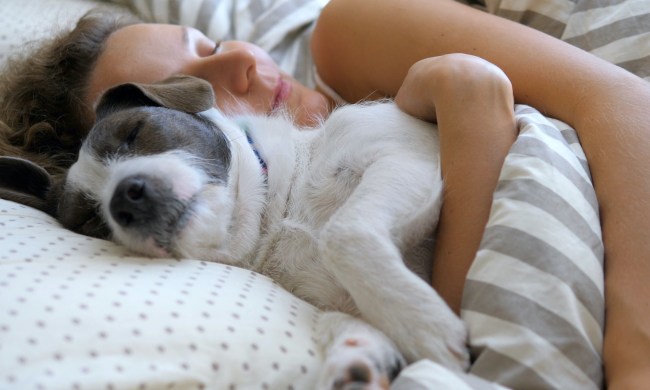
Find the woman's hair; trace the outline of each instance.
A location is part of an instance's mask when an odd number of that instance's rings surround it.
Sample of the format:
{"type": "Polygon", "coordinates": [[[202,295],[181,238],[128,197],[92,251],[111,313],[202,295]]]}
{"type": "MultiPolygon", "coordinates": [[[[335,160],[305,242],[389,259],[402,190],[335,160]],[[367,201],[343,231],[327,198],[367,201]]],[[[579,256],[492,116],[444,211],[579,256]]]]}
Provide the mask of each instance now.
{"type": "Polygon", "coordinates": [[[24,51],[10,58],[0,73],[0,122],[0,151],[0,155],[10,155],[30,159],[53,173],[59,173],[75,160],[82,138],[87,134],[94,120],[94,113],[90,102],[85,100],[90,75],[108,37],[119,28],[137,22],[129,15],[95,9],[85,14],[71,30],[62,31],[57,35],[44,41],[33,43],[24,51]]]}

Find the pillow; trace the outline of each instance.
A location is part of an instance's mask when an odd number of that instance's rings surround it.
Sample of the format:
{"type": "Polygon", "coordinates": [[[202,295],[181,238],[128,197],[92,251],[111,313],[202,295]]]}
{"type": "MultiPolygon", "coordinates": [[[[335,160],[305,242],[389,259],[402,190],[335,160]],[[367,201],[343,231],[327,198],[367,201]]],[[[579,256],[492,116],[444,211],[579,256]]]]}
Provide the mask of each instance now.
{"type": "Polygon", "coordinates": [[[71,389],[204,388],[307,389],[312,387],[321,363],[321,352],[315,342],[314,325],[318,310],[298,299],[264,276],[239,268],[201,261],[139,258],[112,243],[79,235],[63,229],[56,221],[41,212],[0,199],[0,308],[0,389],[71,389]]]}
{"type": "Polygon", "coordinates": [[[575,6],[575,0],[485,0],[487,11],[494,14],[528,26],[536,29],[558,38],[562,36],[568,19],[575,6]]]}
{"type": "Polygon", "coordinates": [[[574,9],[568,20],[566,29],[562,37],[564,41],[584,49],[608,61],[618,65],[637,75],[650,81],[650,2],[643,0],[629,0],[618,2],[597,2],[585,0],[578,0],[574,9]]]}
{"type": "Polygon", "coordinates": [[[601,354],[604,324],[604,254],[597,202],[587,163],[574,130],[564,123],[546,118],[529,106],[516,106],[516,113],[520,134],[506,158],[494,196],[493,204],[480,249],[467,277],[462,304],[462,317],[469,326],[470,346],[474,361],[470,373],[511,388],[532,389],[601,389],[603,382],[601,354]]]}

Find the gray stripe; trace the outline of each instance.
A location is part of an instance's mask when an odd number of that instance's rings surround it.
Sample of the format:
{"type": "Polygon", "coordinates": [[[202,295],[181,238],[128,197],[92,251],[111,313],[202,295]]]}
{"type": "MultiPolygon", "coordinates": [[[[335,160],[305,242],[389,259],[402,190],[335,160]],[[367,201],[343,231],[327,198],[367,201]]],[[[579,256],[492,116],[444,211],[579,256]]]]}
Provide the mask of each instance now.
{"type": "Polygon", "coordinates": [[[602,8],[621,4],[628,0],[606,0],[590,1],[586,1],[582,0],[577,3],[573,11],[575,13],[587,11],[593,9],[602,8]]]}
{"type": "MultiPolygon", "coordinates": [[[[561,317],[532,301],[512,292],[497,286],[473,280],[468,280],[465,289],[470,291],[463,300],[463,309],[470,310],[517,324],[532,331],[545,339],[583,371],[586,377],[591,379],[596,387],[600,387],[602,379],[602,364],[600,355],[586,338],[570,323],[561,317]]],[[[482,373],[475,372],[473,367],[471,372],[487,379],[482,373]]],[[[533,388],[528,381],[524,388],[533,388]]],[[[484,351],[477,362],[483,357],[484,351]]],[[[498,364],[499,370],[504,369],[498,364]]],[[[567,384],[568,388],[572,388],[567,384]]]]}
{"type": "Polygon", "coordinates": [[[564,199],[555,192],[544,186],[544,184],[535,180],[525,179],[517,179],[515,180],[503,180],[498,183],[497,188],[495,192],[494,199],[508,199],[520,201],[542,210],[553,216],[563,225],[574,234],[587,246],[591,249],[594,256],[602,262],[604,255],[602,240],[600,233],[594,229],[590,223],[564,199]]]}
{"type": "MultiPolygon", "coordinates": [[[[516,153],[540,159],[556,168],[558,172],[574,185],[582,194],[585,199],[591,206],[595,213],[598,213],[599,207],[598,203],[592,183],[579,174],[574,167],[561,155],[551,148],[544,141],[534,138],[520,137],[512,147],[509,153],[516,153]]],[[[590,175],[588,166],[584,160],[576,159],[580,164],[585,174],[590,175]]],[[[564,141],[560,134],[555,133],[555,139],[559,138],[564,141]]]]}
{"type": "Polygon", "coordinates": [[[585,34],[566,39],[566,42],[587,50],[592,50],[620,39],[629,37],[647,32],[650,21],[650,14],[643,14],[619,20],[613,23],[591,30],[585,34]]]}
{"type": "Polygon", "coordinates": [[[633,73],[642,78],[650,77],[650,56],[646,56],[644,57],[619,63],[617,65],[633,73]]]}
{"type": "Polygon", "coordinates": [[[153,12],[154,8],[153,1],[155,0],[148,0],[146,1],[145,2],[145,6],[146,10],[143,11],[147,13],[146,15],[142,14],[138,11],[142,11],[133,4],[128,3],[128,5],[132,11],[139,15],[137,16],[147,21],[152,22],[154,21],[154,14],[153,12]]]}
{"type": "Polygon", "coordinates": [[[210,22],[217,7],[219,1],[208,0],[204,0],[201,4],[194,26],[198,30],[203,32],[207,32],[210,26],[210,22]]]}
{"type": "Polygon", "coordinates": [[[169,23],[172,24],[180,24],[181,16],[180,18],[181,9],[180,11],[181,5],[181,1],[183,0],[169,0],[168,6],[169,18],[169,23]]]}
{"type": "MultiPolygon", "coordinates": [[[[477,376],[470,374],[457,375],[458,377],[464,381],[471,389],[476,390],[494,390],[498,388],[493,384],[477,376]]],[[[392,390],[392,386],[391,389],[392,390]]]]}
{"type": "MultiPolygon", "coordinates": [[[[590,179],[587,181],[589,186],[592,187],[593,185],[591,182],[591,175],[589,165],[586,159],[582,156],[578,156],[568,145],[577,144],[582,149],[580,142],[572,142],[571,138],[567,139],[564,132],[567,131],[573,131],[574,140],[578,139],[577,133],[572,129],[566,129],[558,133],[558,128],[553,125],[545,124],[539,124],[538,126],[547,134],[552,137],[562,142],[567,146],[567,150],[571,152],[576,158],[582,167],[583,171],[590,179]]],[[[567,162],[566,167],[573,172],[574,167],[567,162]]],[[[581,175],[580,180],[584,181],[581,175]]],[[[563,158],[562,156],[562,161],[567,161],[563,158]]],[[[546,147],[549,148],[548,144],[546,147]]]]}
{"type": "Polygon", "coordinates": [[[560,129],[562,136],[569,145],[571,145],[576,144],[581,145],[578,137],[577,134],[574,129],[570,128],[563,128],[565,129],[560,129]]]}
{"type": "Polygon", "coordinates": [[[252,20],[257,29],[258,24],[258,20],[262,14],[266,11],[267,7],[266,5],[262,3],[262,0],[257,0],[255,1],[251,1],[249,8],[251,20],[252,20]]]}
{"type": "Polygon", "coordinates": [[[277,63],[282,65],[284,71],[290,74],[303,84],[308,86],[313,85],[312,76],[313,63],[311,59],[310,48],[310,39],[315,23],[311,23],[308,27],[294,34],[291,34],[269,52],[270,56],[275,59],[277,63]]]}
{"type": "MultiPolygon", "coordinates": [[[[470,370],[471,373],[512,389],[534,389],[538,390],[547,389],[554,389],[554,387],[536,372],[515,360],[509,357],[491,349],[486,349],[479,357],[470,370]]],[[[570,387],[565,388],[570,390],[570,387]]]]}
{"type": "Polygon", "coordinates": [[[495,14],[497,15],[517,22],[533,28],[546,33],[555,37],[560,38],[564,32],[566,25],[565,21],[561,21],[540,13],[531,10],[519,11],[501,9],[495,14]]]}
{"type": "MultiPolygon", "coordinates": [[[[522,128],[528,125],[542,126],[544,130],[545,134],[552,135],[559,130],[565,142],[569,145],[577,145],[582,149],[578,136],[575,130],[567,124],[561,128],[555,127],[555,124],[549,125],[544,122],[540,122],[536,119],[527,116],[533,114],[544,116],[539,111],[529,106],[523,105],[517,105],[515,111],[517,118],[519,127],[522,128]]],[[[568,149],[582,162],[584,162],[584,156],[578,155],[571,149],[568,149]]],[[[589,174],[588,164],[582,163],[583,167],[588,174],[589,174]]]]}
{"type": "MultiPolygon", "coordinates": [[[[501,225],[487,227],[481,245],[481,249],[493,251],[516,259],[547,274],[552,275],[566,283],[572,290],[576,298],[602,327],[603,321],[603,299],[599,288],[586,274],[561,252],[551,245],[521,230],[501,225]]],[[[602,266],[602,257],[599,258],[602,266]]]]}
{"type": "Polygon", "coordinates": [[[313,64],[310,45],[312,32],[315,27],[316,23],[311,23],[303,32],[298,44],[297,53],[308,53],[308,55],[297,55],[297,61],[295,66],[294,77],[299,80],[302,80],[303,84],[308,85],[313,84],[313,64]]]}
{"type": "MultiPolygon", "coordinates": [[[[251,40],[256,42],[270,30],[275,27],[288,17],[288,15],[300,10],[303,6],[309,2],[305,0],[286,0],[275,6],[260,16],[255,22],[255,30],[251,40]]],[[[296,26],[297,29],[304,26],[296,26]]]]}
{"type": "MultiPolygon", "coordinates": [[[[578,157],[568,145],[570,142],[556,126],[546,121],[538,121],[530,117],[517,117],[518,128],[526,129],[520,134],[525,134],[530,130],[525,128],[531,126],[543,132],[547,136],[552,138],[566,145],[568,150],[575,156],[578,157]]],[[[581,164],[585,173],[591,177],[589,168],[587,164],[581,164]]],[[[543,149],[548,150],[554,150],[548,145],[544,144],[543,149]]],[[[566,159],[559,154],[553,153],[563,161],[566,159]]],[[[568,164],[569,169],[573,170],[572,165],[568,164]]],[[[574,135],[575,139],[577,139],[577,134],[574,135]]],[[[517,139],[516,143],[520,141],[517,139]]]]}
{"type": "Polygon", "coordinates": [[[238,34],[238,27],[236,10],[236,6],[231,6],[230,9],[230,24],[229,39],[239,40],[240,38],[238,34]]]}

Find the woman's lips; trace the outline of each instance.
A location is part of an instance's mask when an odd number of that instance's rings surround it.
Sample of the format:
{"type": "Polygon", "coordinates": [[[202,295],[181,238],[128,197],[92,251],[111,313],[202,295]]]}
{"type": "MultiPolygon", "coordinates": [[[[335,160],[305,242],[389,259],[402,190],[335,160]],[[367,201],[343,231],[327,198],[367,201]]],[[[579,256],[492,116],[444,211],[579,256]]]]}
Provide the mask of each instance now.
{"type": "Polygon", "coordinates": [[[291,84],[284,79],[280,78],[277,86],[275,90],[275,95],[274,100],[272,106],[272,110],[275,110],[285,103],[288,99],[290,95],[291,91],[291,84]]]}

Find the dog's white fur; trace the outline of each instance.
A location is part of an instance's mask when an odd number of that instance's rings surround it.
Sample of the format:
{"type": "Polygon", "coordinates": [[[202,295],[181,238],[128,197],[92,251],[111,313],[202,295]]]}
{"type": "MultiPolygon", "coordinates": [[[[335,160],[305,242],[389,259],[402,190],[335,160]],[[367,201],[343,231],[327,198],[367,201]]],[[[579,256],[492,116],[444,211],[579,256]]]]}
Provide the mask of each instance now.
{"type": "MultiPolygon", "coordinates": [[[[122,158],[100,163],[83,148],[77,164],[71,169],[67,180],[108,205],[116,185],[124,177],[141,172],[168,180],[178,198],[193,199],[192,217],[174,240],[172,253],[168,253],[153,242],[136,239],[123,230],[106,209],[104,214],[116,239],[133,249],[149,255],[199,258],[249,268],[270,276],[291,292],[325,310],[343,312],[362,318],[389,337],[409,362],[426,357],[454,369],[465,369],[467,364],[466,333],[464,326],[427,282],[431,269],[431,236],[439,216],[442,194],[437,133],[435,127],[406,115],[389,102],[338,108],[319,129],[299,130],[284,115],[226,118],[214,109],[201,114],[215,122],[230,140],[232,157],[227,183],[211,183],[188,153],[171,151],[159,155],[122,158]],[[244,131],[248,133],[259,153],[268,165],[268,175],[264,174],[244,131]]],[[[389,341],[373,335],[367,326],[348,316],[323,316],[323,343],[339,355],[331,359],[321,384],[325,389],[345,374],[346,361],[363,361],[358,348],[350,348],[350,337],[360,340],[366,337],[376,341],[375,353],[383,356],[393,347],[389,341]],[[337,334],[333,329],[348,329],[337,334]]]]}

